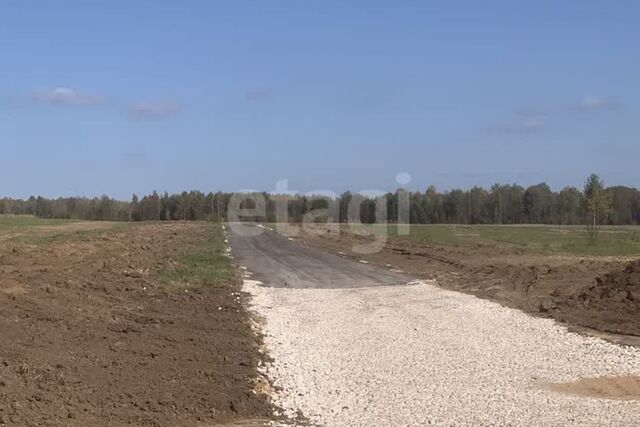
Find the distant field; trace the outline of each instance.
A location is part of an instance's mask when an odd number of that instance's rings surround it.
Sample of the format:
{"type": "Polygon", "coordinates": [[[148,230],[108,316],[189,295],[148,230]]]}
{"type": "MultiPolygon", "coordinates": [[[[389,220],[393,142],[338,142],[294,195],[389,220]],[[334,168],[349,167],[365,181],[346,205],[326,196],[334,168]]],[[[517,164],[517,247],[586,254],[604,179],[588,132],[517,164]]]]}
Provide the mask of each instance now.
{"type": "Polygon", "coordinates": [[[73,220],[49,219],[44,219],[29,215],[0,215],[0,230],[3,230],[15,228],[37,226],[46,226],[65,225],[79,221],[73,220]]]}
{"type": "MultiPolygon", "coordinates": [[[[579,255],[612,256],[640,256],[640,227],[634,226],[617,226],[603,227],[599,232],[597,242],[593,245],[590,240],[585,226],[501,225],[411,225],[410,235],[400,237],[418,240],[427,243],[447,245],[469,245],[482,244],[504,246],[511,246],[535,252],[564,253],[579,255]]],[[[386,225],[361,225],[365,229],[377,232],[383,232],[388,229],[386,225]]],[[[397,232],[396,226],[388,226],[389,235],[396,236],[397,232]]]]}
{"type": "MultiPolygon", "coordinates": [[[[536,252],[602,256],[640,256],[640,226],[611,226],[601,227],[596,244],[590,242],[586,227],[582,226],[512,225],[414,225],[410,227],[410,236],[399,236],[427,243],[443,245],[471,246],[479,244],[513,247],[536,252]]],[[[78,235],[100,229],[127,225],[122,223],[116,223],[51,219],[43,219],[28,215],[0,215],[0,232],[6,236],[18,234],[23,238],[31,234],[40,227],[47,228],[45,240],[56,239],[69,234],[78,235]]],[[[361,225],[357,227],[370,232],[382,233],[388,231],[390,236],[397,236],[397,227],[393,225],[361,225]]]]}
{"type": "Polygon", "coordinates": [[[82,240],[90,237],[92,233],[100,232],[103,230],[126,226],[126,223],[91,221],[70,220],[52,219],[44,219],[29,215],[0,215],[0,241],[10,241],[18,243],[40,244],[57,241],[78,240],[82,240]]]}

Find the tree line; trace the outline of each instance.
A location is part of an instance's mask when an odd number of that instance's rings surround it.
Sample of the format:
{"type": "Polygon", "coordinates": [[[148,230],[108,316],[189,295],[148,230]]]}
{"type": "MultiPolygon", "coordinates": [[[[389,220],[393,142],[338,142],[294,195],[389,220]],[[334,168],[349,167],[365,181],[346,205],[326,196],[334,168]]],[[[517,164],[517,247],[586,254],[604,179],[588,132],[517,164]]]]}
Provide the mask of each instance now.
{"type": "MultiPolygon", "coordinates": [[[[541,224],[576,225],[604,224],[619,225],[640,225],[640,190],[624,186],[604,187],[597,175],[591,175],[582,190],[570,186],[556,192],[544,183],[525,187],[515,184],[506,185],[496,184],[488,189],[477,187],[440,192],[432,185],[424,191],[411,191],[399,190],[374,197],[352,192],[346,192],[336,197],[258,193],[246,197],[260,196],[265,200],[265,213],[250,220],[274,222],[278,219],[276,209],[278,202],[285,202],[289,221],[301,222],[309,212],[327,207],[332,203],[337,208],[334,218],[342,222],[357,220],[367,223],[376,222],[376,206],[382,202],[386,208],[383,220],[390,222],[408,222],[416,224],[541,224]],[[403,200],[408,202],[408,214],[405,220],[398,212],[403,200]],[[349,209],[354,204],[360,208],[355,214],[349,209]]],[[[96,198],[74,197],[52,199],[32,196],[27,200],[0,198],[0,214],[29,214],[44,218],[126,221],[202,220],[225,221],[234,194],[225,192],[207,193],[193,191],[176,194],[154,192],[140,198],[134,195],[130,201],[119,201],[106,196],[96,198]]],[[[245,207],[251,207],[251,201],[247,201],[245,207]]]]}

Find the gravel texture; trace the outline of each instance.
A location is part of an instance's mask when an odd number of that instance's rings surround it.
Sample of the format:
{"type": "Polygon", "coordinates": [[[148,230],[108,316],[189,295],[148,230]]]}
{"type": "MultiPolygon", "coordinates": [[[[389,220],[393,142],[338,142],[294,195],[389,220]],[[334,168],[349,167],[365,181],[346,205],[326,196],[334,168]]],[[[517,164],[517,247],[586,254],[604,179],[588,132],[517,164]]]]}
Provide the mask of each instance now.
{"type": "Polygon", "coordinates": [[[601,340],[571,333],[551,320],[537,318],[469,295],[444,290],[423,281],[404,286],[383,286],[346,289],[298,289],[267,287],[247,278],[243,288],[253,295],[253,309],[264,319],[263,330],[267,347],[274,360],[264,371],[276,387],[275,401],[292,420],[300,411],[312,424],[331,426],[485,425],[640,425],[640,401],[587,398],[553,392],[544,388],[544,383],[570,381],[585,377],[640,375],[640,349],[613,345],[601,340]]]}

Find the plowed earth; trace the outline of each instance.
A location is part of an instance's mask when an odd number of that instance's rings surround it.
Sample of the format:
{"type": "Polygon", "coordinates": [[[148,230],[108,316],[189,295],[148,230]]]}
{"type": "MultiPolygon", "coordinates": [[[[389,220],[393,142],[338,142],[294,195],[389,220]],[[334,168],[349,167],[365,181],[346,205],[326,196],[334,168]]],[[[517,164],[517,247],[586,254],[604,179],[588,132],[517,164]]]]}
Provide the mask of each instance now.
{"type": "Polygon", "coordinates": [[[184,267],[174,260],[203,247],[219,229],[208,223],[137,224],[102,227],[77,235],[77,223],[65,235],[63,228],[56,227],[57,239],[30,244],[4,235],[0,245],[0,424],[22,425],[205,425],[270,418],[271,409],[267,396],[257,392],[256,368],[260,360],[260,338],[252,331],[238,281],[234,279],[201,284],[165,283],[155,275],[159,270],[184,267]]]}

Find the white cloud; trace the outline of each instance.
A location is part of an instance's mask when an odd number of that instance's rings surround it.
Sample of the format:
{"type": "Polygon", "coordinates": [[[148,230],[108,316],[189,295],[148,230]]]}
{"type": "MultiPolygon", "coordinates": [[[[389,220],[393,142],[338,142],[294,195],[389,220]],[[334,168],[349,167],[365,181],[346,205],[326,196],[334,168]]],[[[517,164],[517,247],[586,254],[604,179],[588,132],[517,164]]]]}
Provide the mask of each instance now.
{"type": "Polygon", "coordinates": [[[586,97],[578,104],[578,108],[584,110],[595,110],[604,109],[611,110],[616,108],[617,104],[613,100],[600,96],[591,95],[586,97]]]}
{"type": "Polygon", "coordinates": [[[37,92],[33,95],[33,99],[39,102],[54,105],[71,105],[78,106],[95,105],[104,102],[104,98],[102,96],[86,94],[82,93],[70,88],[64,87],[60,87],[52,89],[37,92]]]}
{"type": "Polygon", "coordinates": [[[616,110],[620,107],[615,100],[601,96],[591,95],[587,96],[577,103],[553,107],[535,107],[523,108],[516,110],[516,118],[511,121],[490,128],[491,131],[500,132],[532,132],[542,130],[550,119],[557,120],[561,119],[569,113],[579,111],[585,111],[616,110]]]}
{"type": "Polygon", "coordinates": [[[522,119],[515,125],[517,129],[528,130],[533,130],[542,129],[545,124],[545,118],[541,117],[529,117],[522,119]]]}
{"type": "Polygon", "coordinates": [[[528,117],[523,117],[508,123],[505,123],[494,127],[490,130],[496,131],[503,132],[531,132],[540,130],[544,128],[546,121],[546,116],[530,116],[528,117]]]}
{"type": "Polygon", "coordinates": [[[177,114],[181,110],[178,104],[172,101],[140,101],[129,104],[128,112],[129,118],[136,120],[169,118],[177,114]]]}

